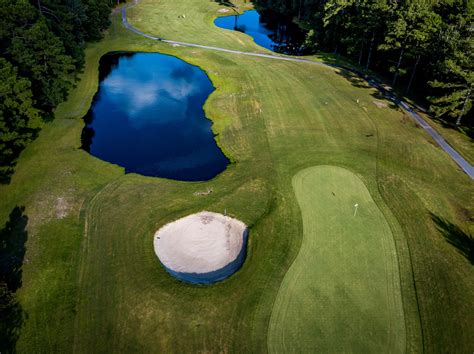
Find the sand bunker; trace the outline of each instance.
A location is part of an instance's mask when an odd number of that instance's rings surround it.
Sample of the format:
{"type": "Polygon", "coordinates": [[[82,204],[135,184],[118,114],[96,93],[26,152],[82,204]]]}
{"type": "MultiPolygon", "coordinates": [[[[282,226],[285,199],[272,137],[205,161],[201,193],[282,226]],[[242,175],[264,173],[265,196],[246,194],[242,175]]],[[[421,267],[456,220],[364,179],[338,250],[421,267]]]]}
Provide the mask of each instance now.
{"type": "Polygon", "coordinates": [[[229,9],[223,8],[222,8],[217,11],[220,13],[225,13],[229,12],[229,9]]]}
{"type": "MultiPolygon", "coordinates": [[[[242,265],[247,232],[247,228],[244,223],[236,219],[216,213],[204,211],[177,220],[164,226],[155,233],[154,240],[154,250],[161,262],[171,274],[183,280],[190,280],[185,277],[180,277],[179,274],[209,274],[208,282],[220,280],[228,276],[234,272],[242,265]],[[241,263],[235,264],[239,259],[242,259],[241,263]]],[[[206,276],[199,278],[206,280],[206,276]]]]}

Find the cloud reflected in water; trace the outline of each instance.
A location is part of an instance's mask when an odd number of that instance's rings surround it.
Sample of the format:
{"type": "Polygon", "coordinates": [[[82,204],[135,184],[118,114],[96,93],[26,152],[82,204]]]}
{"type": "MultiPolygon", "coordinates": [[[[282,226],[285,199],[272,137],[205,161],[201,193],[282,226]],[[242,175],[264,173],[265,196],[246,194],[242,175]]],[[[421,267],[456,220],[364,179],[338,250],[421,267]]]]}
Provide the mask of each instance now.
{"type": "Polygon", "coordinates": [[[113,73],[106,78],[101,85],[107,93],[108,99],[116,103],[119,103],[122,111],[126,114],[131,124],[135,128],[141,128],[152,121],[155,123],[158,119],[160,123],[165,123],[171,120],[184,119],[190,99],[200,92],[201,88],[198,81],[193,79],[194,74],[191,69],[185,68],[176,68],[172,70],[164,70],[145,76],[138,72],[135,77],[125,74],[113,73]],[[162,112],[166,112],[166,114],[159,114],[162,112]],[[160,107],[159,111],[155,107],[160,107]]]}

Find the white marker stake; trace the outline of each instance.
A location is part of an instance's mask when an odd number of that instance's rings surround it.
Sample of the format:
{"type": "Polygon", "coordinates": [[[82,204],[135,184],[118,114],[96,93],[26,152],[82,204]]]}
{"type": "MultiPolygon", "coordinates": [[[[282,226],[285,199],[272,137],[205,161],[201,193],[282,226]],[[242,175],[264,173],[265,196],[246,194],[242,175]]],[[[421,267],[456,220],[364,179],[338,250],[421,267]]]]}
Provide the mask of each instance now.
{"type": "Polygon", "coordinates": [[[354,216],[355,218],[358,208],[358,206],[360,205],[356,204],[353,206],[355,207],[354,216]]]}

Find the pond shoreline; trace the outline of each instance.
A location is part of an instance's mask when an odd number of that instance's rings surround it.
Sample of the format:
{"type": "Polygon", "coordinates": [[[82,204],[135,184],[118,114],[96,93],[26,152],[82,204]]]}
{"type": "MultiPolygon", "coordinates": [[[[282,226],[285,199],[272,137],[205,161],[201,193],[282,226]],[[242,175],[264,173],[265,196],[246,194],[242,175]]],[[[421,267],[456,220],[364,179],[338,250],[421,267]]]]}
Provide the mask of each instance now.
{"type": "Polygon", "coordinates": [[[127,173],[136,173],[147,176],[158,177],[187,181],[203,181],[211,179],[226,169],[230,161],[218,146],[212,128],[212,121],[204,114],[204,104],[215,89],[208,75],[201,69],[173,56],[157,53],[118,52],[105,54],[100,60],[99,71],[99,88],[95,95],[90,109],[84,118],[86,124],[82,133],[82,148],[98,158],[123,167],[127,173]]]}

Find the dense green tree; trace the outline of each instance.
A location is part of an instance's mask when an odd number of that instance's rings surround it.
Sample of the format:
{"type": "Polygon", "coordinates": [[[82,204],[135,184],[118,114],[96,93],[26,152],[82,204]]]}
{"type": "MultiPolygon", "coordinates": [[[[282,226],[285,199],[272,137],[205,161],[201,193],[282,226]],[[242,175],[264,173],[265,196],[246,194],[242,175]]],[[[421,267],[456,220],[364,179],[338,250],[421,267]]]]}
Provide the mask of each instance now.
{"type": "Polygon", "coordinates": [[[0,69],[4,80],[1,84],[0,95],[0,166],[1,182],[8,181],[8,175],[12,170],[12,166],[22,148],[33,138],[39,121],[38,116],[52,118],[55,107],[67,97],[68,90],[73,83],[76,75],[84,63],[84,51],[85,41],[99,39],[109,24],[109,15],[113,1],[109,0],[0,0],[0,69]]]}
{"type": "Polygon", "coordinates": [[[34,96],[38,103],[40,108],[49,113],[54,107],[65,99],[72,80],[71,76],[74,71],[73,59],[69,56],[65,54],[65,50],[62,43],[47,27],[45,20],[41,19],[28,29],[22,32],[22,36],[18,36],[13,39],[9,52],[13,62],[17,64],[21,74],[32,78],[33,83],[32,89],[34,96]]]}
{"type": "Polygon", "coordinates": [[[99,40],[102,36],[102,31],[108,27],[110,23],[109,16],[111,8],[111,2],[107,0],[84,0],[85,12],[86,17],[83,23],[84,32],[84,36],[86,40],[99,40]]]}
{"type": "Polygon", "coordinates": [[[33,107],[32,93],[30,88],[31,84],[29,80],[18,76],[16,68],[4,59],[0,57],[0,78],[1,76],[0,86],[0,177],[8,176],[12,165],[19,153],[29,141],[33,139],[40,124],[38,110],[33,107]]]}
{"type": "Polygon", "coordinates": [[[364,2],[362,6],[362,14],[361,19],[359,22],[364,29],[363,35],[367,38],[370,38],[369,43],[366,65],[365,64],[366,71],[370,68],[372,56],[378,40],[385,27],[385,20],[390,11],[391,4],[384,0],[376,0],[372,1],[364,2]]]}
{"type": "MultiPolygon", "coordinates": [[[[399,52],[396,64],[389,69],[394,73],[392,84],[393,87],[396,83],[398,76],[405,73],[406,69],[402,68],[402,64],[404,57],[407,53],[416,58],[416,63],[412,72],[412,78],[413,80],[418,65],[422,55],[426,52],[427,47],[434,34],[438,31],[440,22],[439,15],[434,12],[431,5],[427,2],[422,0],[418,0],[404,4],[393,11],[393,17],[388,23],[388,27],[384,43],[380,45],[380,48],[386,50],[396,50],[399,52]]],[[[409,85],[411,87],[411,79],[409,85]]]]}
{"type": "Polygon", "coordinates": [[[346,15],[352,5],[354,0],[326,0],[324,7],[323,23],[325,31],[326,44],[333,45],[334,49],[334,53],[337,53],[340,42],[340,38],[342,31],[344,27],[344,22],[346,19],[346,15]]]}
{"type": "Polygon", "coordinates": [[[41,15],[50,30],[62,43],[64,47],[65,53],[74,59],[74,64],[79,68],[83,65],[84,59],[83,44],[84,46],[84,31],[82,25],[86,19],[85,8],[81,1],[75,0],[70,0],[65,2],[61,0],[41,0],[35,4],[41,12],[41,15]]]}
{"type": "Polygon", "coordinates": [[[16,1],[0,0],[0,55],[3,57],[8,56],[8,48],[10,47],[12,39],[20,35],[26,29],[35,23],[39,17],[36,9],[27,2],[21,1],[16,1]]]}
{"type": "Polygon", "coordinates": [[[438,95],[430,97],[431,105],[430,109],[439,117],[446,116],[455,118],[457,126],[461,125],[462,119],[472,107],[472,100],[474,85],[474,36],[469,28],[462,37],[458,30],[454,30],[455,35],[450,40],[452,50],[450,56],[440,63],[440,70],[445,74],[444,79],[430,81],[430,85],[437,89],[438,95]]]}
{"type": "Polygon", "coordinates": [[[342,36],[341,41],[347,45],[347,50],[348,54],[357,54],[358,58],[358,64],[362,66],[362,60],[365,50],[367,53],[367,58],[365,66],[367,70],[370,66],[372,55],[377,43],[380,39],[380,34],[383,30],[385,21],[384,20],[387,15],[390,11],[390,4],[385,0],[370,0],[366,1],[357,1],[352,3],[352,15],[347,18],[345,22],[346,31],[342,36]]]}

